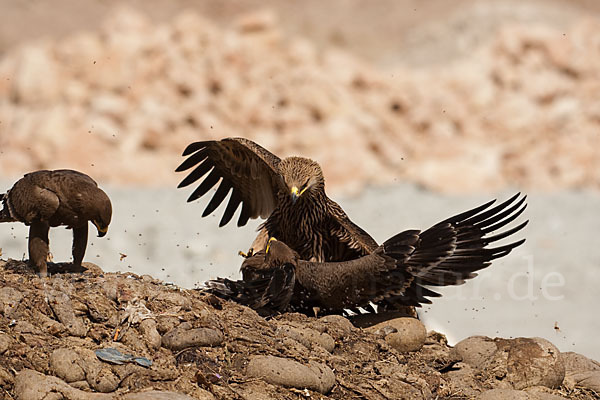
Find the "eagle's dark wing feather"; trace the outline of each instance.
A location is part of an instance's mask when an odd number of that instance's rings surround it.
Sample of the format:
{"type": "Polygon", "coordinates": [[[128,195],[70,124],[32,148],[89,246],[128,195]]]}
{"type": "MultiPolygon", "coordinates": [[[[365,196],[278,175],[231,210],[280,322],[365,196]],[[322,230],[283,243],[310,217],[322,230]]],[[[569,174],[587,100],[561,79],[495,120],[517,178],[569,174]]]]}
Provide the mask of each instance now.
{"type": "MultiPolygon", "coordinates": [[[[414,252],[405,263],[399,263],[398,268],[409,271],[410,277],[406,290],[399,293],[387,292],[382,284],[382,295],[373,300],[385,308],[391,306],[417,306],[431,301],[426,297],[437,297],[441,295],[426,288],[426,286],[437,286],[458,285],[476,276],[475,272],[489,266],[492,260],[507,255],[515,248],[524,243],[524,239],[492,248],[486,246],[492,243],[505,238],[521,230],[527,225],[527,221],[495,235],[488,236],[492,231],[506,226],[522,214],[526,207],[526,195],[517,201],[519,193],[498,206],[491,208],[492,202],[452,217],[433,226],[419,235],[419,240],[414,252]]],[[[388,252],[393,246],[394,237],[383,243],[384,252],[388,252]]]]}
{"type": "Polygon", "coordinates": [[[253,279],[249,280],[234,281],[224,278],[206,282],[207,287],[206,291],[228,300],[232,300],[250,307],[254,309],[263,309],[279,311],[284,311],[288,306],[294,290],[295,278],[295,266],[289,263],[269,269],[264,275],[257,276],[253,279]]]}
{"type": "Polygon", "coordinates": [[[281,190],[282,179],[278,171],[279,158],[254,142],[243,138],[229,138],[218,141],[205,141],[192,143],[183,151],[183,156],[190,156],[175,170],[179,172],[195,167],[181,182],[178,187],[185,187],[196,182],[201,182],[188,198],[188,203],[204,195],[220,181],[218,188],[205,209],[202,216],[206,216],[212,213],[223,201],[230,191],[232,193],[219,225],[223,226],[231,220],[240,203],[242,204],[242,209],[237,225],[244,226],[250,218],[268,217],[277,205],[277,192],[281,190]]]}
{"type": "MultiPolygon", "coordinates": [[[[405,231],[390,238],[371,254],[351,261],[323,263],[299,261],[296,272],[297,286],[304,288],[302,302],[323,309],[337,310],[365,307],[372,301],[384,309],[432,303],[428,297],[440,297],[427,286],[459,285],[476,276],[475,271],[485,268],[495,259],[507,255],[513,249],[522,244],[523,240],[491,248],[486,246],[520,231],[527,225],[527,221],[496,235],[490,235],[490,228],[499,229],[513,221],[526,209],[525,197],[517,201],[518,195],[491,209],[492,202],[443,221],[424,231],[405,231]]],[[[299,303],[300,299],[294,298],[291,305],[299,303]]]]}
{"type": "Polygon", "coordinates": [[[331,220],[330,237],[337,240],[330,240],[331,243],[338,243],[338,249],[332,249],[332,260],[341,261],[351,260],[361,256],[371,254],[378,246],[377,242],[364,230],[350,220],[347,215],[340,206],[331,199],[327,199],[327,206],[331,220]]]}

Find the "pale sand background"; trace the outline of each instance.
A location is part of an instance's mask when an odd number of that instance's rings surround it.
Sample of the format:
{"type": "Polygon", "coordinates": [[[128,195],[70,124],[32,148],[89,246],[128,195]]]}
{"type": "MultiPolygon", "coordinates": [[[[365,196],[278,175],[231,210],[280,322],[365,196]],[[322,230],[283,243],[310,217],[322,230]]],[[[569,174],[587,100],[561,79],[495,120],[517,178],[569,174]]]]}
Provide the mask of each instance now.
{"type": "MultiPolygon", "coordinates": [[[[597,234],[600,230],[600,193],[582,191],[553,194],[530,193],[526,215],[531,224],[518,236],[527,238],[527,242],[507,257],[499,260],[473,280],[461,287],[443,289],[444,296],[420,312],[427,327],[445,333],[453,343],[467,336],[479,334],[495,337],[540,336],[549,339],[563,351],[576,351],[600,360],[600,347],[596,334],[600,329],[600,319],[597,312],[600,281],[600,248],[597,234]],[[542,282],[550,283],[543,292],[542,282]]],[[[188,288],[216,276],[240,277],[238,271],[241,261],[237,253],[240,248],[246,250],[253,239],[256,223],[238,230],[234,224],[218,229],[219,208],[216,215],[201,219],[204,201],[191,204],[184,203],[190,191],[171,189],[128,189],[108,187],[114,206],[114,220],[105,239],[99,239],[92,235],[85,260],[97,263],[106,271],[130,271],[140,274],[148,274],[188,288]],[[120,253],[128,256],[119,262],[120,253]]],[[[413,228],[423,229],[449,216],[485,202],[493,195],[443,196],[407,185],[381,189],[370,189],[357,198],[336,198],[353,220],[368,231],[380,242],[400,231],[413,228]]],[[[2,224],[0,230],[3,257],[21,258],[26,251],[26,228],[20,224],[2,224]]],[[[57,261],[70,259],[71,232],[58,227],[51,232],[51,249],[57,261]]],[[[512,192],[497,194],[500,199],[506,199],[512,192]]]]}

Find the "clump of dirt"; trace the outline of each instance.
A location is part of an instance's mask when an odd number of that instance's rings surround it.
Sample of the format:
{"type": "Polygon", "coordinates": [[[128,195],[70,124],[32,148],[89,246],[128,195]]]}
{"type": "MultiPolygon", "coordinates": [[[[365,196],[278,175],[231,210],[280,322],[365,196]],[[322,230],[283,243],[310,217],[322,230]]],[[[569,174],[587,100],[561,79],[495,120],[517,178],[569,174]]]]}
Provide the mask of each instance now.
{"type": "Polygon", "coordinates": [[[221,300],[198,290],[187,290],[163,283],[147,275],[139,276],[129,273],[105,273],[97,266],[85,262],[86,273],[61,273],[41,279],[22,261],[0,261],[0,397],[28,399],[106,399],[123,398],[132,400],[145,398],[166,399],[270,399],[326,398],[401,399],[465,399],[485,395],[488,390],[516,391],[533,399],[549,398],[542,395],[567,396],[582,399],[594,398],[592,390],[563,379],[570,367],[584,369],[593,375],[598,364],[580,355],[567,363],[551,343],[535,339],[471,339],[454,349],[448,346],[442,334],[430,331],[418,351],[399,352],[394,345],[406,328],[398,330],[392,320],[366,329],[358,328],[342,316],[311,317],[291,313],[265,319],[249,308],[221,300]],[[386,337],[395,334],[394,341],[386,337]]]}

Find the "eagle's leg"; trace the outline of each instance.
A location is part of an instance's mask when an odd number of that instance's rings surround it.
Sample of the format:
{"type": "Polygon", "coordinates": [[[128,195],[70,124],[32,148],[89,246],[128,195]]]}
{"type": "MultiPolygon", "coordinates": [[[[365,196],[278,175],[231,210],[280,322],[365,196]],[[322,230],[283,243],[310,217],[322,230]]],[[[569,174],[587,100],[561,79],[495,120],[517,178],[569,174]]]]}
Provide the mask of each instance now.
{"type": "Polygon", "coordinates": [[[38,221],[32,223],[30,227],[28,244],[30,264],[36,269],[39,275],[43,277],[47,276],[47,258],[49,251],[49,239],[48,235],[49,231],[49,226],[47,223],[38,221]]]}
{"type": "Polygon", "coordinates": [[[88,237],[88,226],[87,224],[81,227],[77,227],[73,228],[73,244],[72,248],[73,262],[74,267],[81,267],[82,262],[86,249],[88,237]]]}

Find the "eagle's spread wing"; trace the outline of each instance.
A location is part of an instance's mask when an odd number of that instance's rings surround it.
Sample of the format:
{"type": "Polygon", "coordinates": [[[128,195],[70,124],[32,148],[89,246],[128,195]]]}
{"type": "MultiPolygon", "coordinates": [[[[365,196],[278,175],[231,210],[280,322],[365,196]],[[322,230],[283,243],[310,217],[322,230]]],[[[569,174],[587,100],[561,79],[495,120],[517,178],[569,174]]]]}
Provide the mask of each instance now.
{"type": "Polygon", "coordinates": [[[331,253],[331,260],[340,261],[352,260],[358,257],[372,253],[378,246],[377,242],[365,231],[357,225],[352,222],[340,206],[332,200],[328,198],[328,207],[332,219],[330,231],[331,253]]]}
{"type": "Polygon", "coordinates": [[[206,283],[207,287],[206,291],[214,294],[222,298],[235,301],[248,306],[254,309],[263,309],[275,311],[285,311],[289,304],[294,292],[295,278],[295,268],[293,264],[289,263],[271,268],[263,274],[259,274],[248,280],[234,281],[224,278],[219,278],[206,283]]]}
{"type": "Polygon", "coordinates": [[[406,231],[396,235],[385,242],[370,255],[346,262],[318,263],[299,261],[296,273],[296,284],[304,288],[307,297],[304,301],[325,309],[339,309],[367,306],[371,301],[385,309],[403,306],[416,306],[431,302],[427,297],[441,296],[426,286],[458,285],[477,275],[473,272],[488,267],[492,260],[507,255],[513,249],[523,243],[525,239],[488,249],[489,244],[505,238],[523,229],[528,221],[494,235],[490,233],[514,221],[526,208],[525,197],[517,201],[519,194],[491,209],[492,202],[445,220],[424,231],[406,231]]]}
{"type": "MultiPolygon", "coordinates": [[[[518,200],[520,193],[494,207],[490,208],[494,201],[449,218],[421,233],[415,251],[402,267],[411,273],[406,290],[396,293],[392,291],[382,294],[377,300],[381,299],[384,307],[388,305],[407,305],[418,306],[424,303],[432,303],[427,297],[440,297],[438,293],[426,288],[426,286],[436,286],[459,285],[476,276],[475,272],[489,266],[492,260],[505,256],[523,243],[525,239],[494,247],[489,248],[488,245],[508,237],[521,230],[528,224],[527,220],[513,227],[496,234],[492,232],[505,227],[519,217],[527,207],[525,196],[518,200]]],[[[384,249],[393,247],[393,237],[383,245],[384,249]]]]}
{"type": "Polygon", "coordinates": [[[231,190],[232,193],[219,225],[223,226],[230,221],[241,202],[242,210],[237,225],[244,226],[250,218],[268,217],[275,208],[277,201],[277,192],[283,183],[278,171],[279,158],[254,142],[243,138],[228,138],[218,141],[205,141],[192,143],[183,151],[183,156],[189,156],[175,171],[184,171],[196,167],[181,182],[178,187],[184,187],[201,180],[199,185],[188,198],[188,203],[204,195],[221,179],[221,183],[201,216],[206,216],[213,212],[223,201],[231,190]]]}

